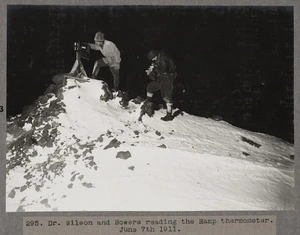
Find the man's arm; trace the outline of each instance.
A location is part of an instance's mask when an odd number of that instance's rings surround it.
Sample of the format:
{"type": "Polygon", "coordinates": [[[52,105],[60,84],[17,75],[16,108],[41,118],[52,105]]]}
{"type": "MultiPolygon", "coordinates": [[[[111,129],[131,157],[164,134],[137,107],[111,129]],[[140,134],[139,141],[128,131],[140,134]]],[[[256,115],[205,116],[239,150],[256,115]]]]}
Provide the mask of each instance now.
{"type": "Polygon", "coordinates": [[[162,56],[160,56],[157,62],[157,69],[160,74],[165,74],[163,73],[167,72],[167,68],[168,62],[166,57],[162,56]]]}
{"type": "Polygon", "coordinates": [[[161,56],[158,61],[157,64],[158,62],[158,68],[157,68],[159,73],[162,74],[167,73],[171,73],[175,71],[176,67],[175,63],[174,62],[170,57],[162,56],[161,56]]]}

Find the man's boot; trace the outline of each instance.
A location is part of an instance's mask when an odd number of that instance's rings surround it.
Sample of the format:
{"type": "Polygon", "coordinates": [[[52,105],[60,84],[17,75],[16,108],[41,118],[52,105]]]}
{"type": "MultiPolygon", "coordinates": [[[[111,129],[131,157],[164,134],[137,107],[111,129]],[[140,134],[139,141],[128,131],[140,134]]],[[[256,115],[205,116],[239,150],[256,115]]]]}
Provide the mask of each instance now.
{"type": "Polygon", "coordinates": [[[168,112],[167,112],[166,116],[162,117],[161,120],[166,121],[172,121],[173,119],[172,113],[168,112]]]}
{"type": "Polygon", "coordinates": [[[145,114],[146,112],[148,116],[151,117],[154,115],[153,106],[153,102],[152,102],[148,100],[147,99],[144,103],[145,114]]]}
{"type": "Polygon", "coordinates": [[[167,112],[166,116],[162,117],[161,120],[165,121],[169,121],[173,120],[172,111],[172,103],[168,102],[166,104],[167,108],[167,112]]]}
{"type": "Polygon", "coordinates": [[[148,116],[151,117],[154,115],[153,106],[152,98],[153,94],[154,93],[151,93],[147,92],[147,96],[145,102],[144,101],[144,106],[145,114],[146,112],[148,116]]]}
{"type": "Polygon", "coordinates": [[[153,110],[153,103],[148,100],[145,100],[141,106],[141,110],[140,115],[138,120],[141,121],[142,121],[142,117],[146,114],[150,117],[152,117],[154,113],[153,110]]]}

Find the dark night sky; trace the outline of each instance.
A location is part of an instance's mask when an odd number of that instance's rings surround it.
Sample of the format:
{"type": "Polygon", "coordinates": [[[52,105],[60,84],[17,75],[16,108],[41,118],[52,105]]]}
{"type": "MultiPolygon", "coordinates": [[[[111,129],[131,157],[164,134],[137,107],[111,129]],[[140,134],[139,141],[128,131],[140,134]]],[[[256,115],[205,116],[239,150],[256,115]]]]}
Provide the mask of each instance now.
{"type": "MultiPolygon", "coordinates": [[[[219,116],[234,125],[251,130],[270,134],[293,142],[293,77],[294,73],[293,20],[293,7],[182,7],[168,6],[164,7],[126,6],[80,6],[76,7],[64,6],[8,6],[7,97],[8,116],[22,112],[23,105],[28,105],[45,91],[55,74],[69,72],[75,59],[73,48],[73,41],[87,41],[92,42],[95,32],[102,30],[108,39],[114,42],[121,52],[122,59],[121,70],[121,89],[127,90],[132,98],[139,95],[144,97],[147,81],[144,70],[148,67],[145,55],[150,48],[163,49],[172,55],[177,65],[179,75],[175,85],[174,98],[176,106],[190,113],[205,117],[219,116]]],[[[84,61],[88,74],[91,73],[92,61],[84,61]]],[[[110,74],[104,70],[104,75],[109,83],[110,74]]],[[[160,100],[160,93],[155,97],[160,100]]]]}

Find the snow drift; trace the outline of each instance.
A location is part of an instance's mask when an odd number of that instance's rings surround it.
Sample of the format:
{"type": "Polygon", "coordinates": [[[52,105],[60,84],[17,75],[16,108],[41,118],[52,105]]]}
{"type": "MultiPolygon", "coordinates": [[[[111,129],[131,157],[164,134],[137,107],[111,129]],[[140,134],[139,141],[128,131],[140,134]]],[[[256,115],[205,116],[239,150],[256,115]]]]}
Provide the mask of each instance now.
{"type": "Polygon", "coordinates": [[[143,116],[142,122],[138,121],[141,109],[141,103],[131,99],[126,107],[122,107],[122,98],[115,92],[112,99],[105,102],[99,98],[106,95],[103,82],[96,80],[82,83],[73,79],[64,80],[61,76],[55,76],[56,84],[49,87],[45,93],[32,105],[26,108],[22,114],[7,121],[7,155],[6,206],[7,211],[179,211],[244,210],[283,210],[294,209],[294,149],[293,145],[275,137],[238,128],[225,122],[194,116],[183,112],[170,122],[164,122],[159,119],[166,113],[164,109],[156,111],[153,117],[143,116]]]}

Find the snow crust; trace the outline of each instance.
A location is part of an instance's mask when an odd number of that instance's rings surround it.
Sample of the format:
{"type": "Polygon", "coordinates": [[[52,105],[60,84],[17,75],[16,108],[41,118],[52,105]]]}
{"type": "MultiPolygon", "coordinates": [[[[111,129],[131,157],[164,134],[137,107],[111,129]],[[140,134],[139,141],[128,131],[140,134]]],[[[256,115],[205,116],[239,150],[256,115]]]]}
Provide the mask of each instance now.
{"type": "MultiPolygon", "coordinates": [[[[169,123],[160,120],[167,110],[162,109],[155,112],[154,117],[143,116],[143,122],[138,121],[141,105],[130,101],[127,108],[120,107],[120,97],[104,102],[98,98],[104,94],[102,81],[93,80],[82,84],[69,78],[62,92],[65,111],[35,130],[42,132],[47,123],[56,127],[54,146],[41,146],[34,144],[26,150],[27,161],[20,165],[14,165],[7,170],[6,211],[211,211],[234,210],[289,210],[294,208],[294,163],[292,158],[295,146],[275,137],[238,128],[226,122],[194,116],[184,112],[169,123]]],[[[8,165],[18,156],[10,149],[7,153],[8,165]]],[[[8,133],[6,142],[11,145],[17,138],[8,133]]],[[[30,123],[25,123],[23,130],[30,131],[32,127],[30,123]]],[[[45,106],[49,108],[50,98],[45,106]]]]}

